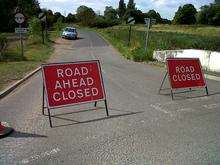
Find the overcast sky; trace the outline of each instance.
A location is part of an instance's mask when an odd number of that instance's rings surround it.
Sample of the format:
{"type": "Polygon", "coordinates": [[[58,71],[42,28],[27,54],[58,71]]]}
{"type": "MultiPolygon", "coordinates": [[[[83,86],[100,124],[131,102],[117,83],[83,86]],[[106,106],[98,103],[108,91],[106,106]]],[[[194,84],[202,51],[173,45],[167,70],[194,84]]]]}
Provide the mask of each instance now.
{"type": "MultiPolygon", "coordinates": [[[[96,12],[100,11],[102,14],[106,6],[112,6],[117,9],[119,0],[38,0],[40,4],[41,8],[45,8],[50,9],[54,12],[61,12],[63,15],[67,15],[69,13],[75,13],[77,8],[81,5],[85,5],[92,8],[96,12]]],[[[215,0],[134,0],[138,9],[142,10],[142,12],[146,12],[151,9],[155,9],[164,18],[172,19],[179,6],[182,5],[189,3],[193,4],[198,10],[201,6],[212,3],[215,0]]],[[[128,0],[125,0],[126,4],[128,0]]]]}

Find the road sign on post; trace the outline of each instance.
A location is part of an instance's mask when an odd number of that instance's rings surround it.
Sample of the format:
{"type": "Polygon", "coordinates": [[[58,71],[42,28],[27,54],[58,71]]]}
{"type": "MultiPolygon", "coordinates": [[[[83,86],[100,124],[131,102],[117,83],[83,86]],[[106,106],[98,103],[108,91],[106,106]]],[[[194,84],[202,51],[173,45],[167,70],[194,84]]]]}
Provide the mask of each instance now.
{"type": "Polygon", "coordinates": [[[40,13],[38,17],[41,21],[46,21],[46,15],[44,13],[40,13]]]}
{"type": "Polygon", "coordinates": [[[133,17],[129,17],[127,22],[130,26],[129,27],[129,32],[128,43],[128,47],[130,45],[131,37],[131,25],[135,24],[135,19],[133,17]]]}
{"type": "Polygon", "coordinates": [[[150,19],[150,24],[152,25],[156,24],[156,19],[150,19]]]}
{"type": "Polygon", "coordinates": [[[145,41],[145,53],[147,51],[147,47],[149,35],[149,32],[151,20],[150,18],[144,18],[145,24],[147,28],[146,30],[145,41]]]}
{"type": "Polygon", "coordinates": [[[15,28],[15,33],[21,34],[20,33],[24,34],[27,33],[28,29],[26,28],[15,28]]]}
{"type": "MultiPolygon", "coordinates": [[[[21,28],[21,24],[24,22],[25,18],[23,14],[21,13],[17,13],[15,16],[15,21],[19,24],[19,28],[21,28]]],[[[19,33],[20,35],[21,51],[22,56],[24,56],[24,52],[23,43],[22,33],[19,33]]]]}
{"type": "Polygon", "coordinates": [[[135,24],[135,20],[134,17],[129,17],[127,23],[131,25],[134,24],[135,24]]]}
{"type": "MultiPolygon", "coordinates": [[[[97,101],[104,101],[105,103],[107,116],[109,115],[108,112],[106,97],[101,72],[100,64],[98,60],[94,60],[92,61],[75,62],[69,63],[59,63],[42,65],[43,76],[44,82],[44,87],[46,92],[47,104],[48,113],[49,115],[50,125],[52,128],[52,124],[50,114],[50,109],[58,108],[64,106],[68,106],[85,103],[95,102],[95,107],[97,101]]],[[[44,113],[44,96],[43,98],[43,115],[44,113]]]]}
{"type": "Polygon", "coordinates": [[[164,82],[167,75],[169,76],[169,78],[171,89],[171,95],[173,100],[173,90],[180,89],[184,89],[189,88],[190,90],[188,91],[191,91],[191,88],[197,87],[198,88],[204,88],[206,89],[206,93],[208,96],[208,90],[204,76],[201,66],[199,58],[167,58],[167,72],[162,82],[159,92],[162,88],[164,82]]]}
{"type": "Polygon", "coordinates": [[[23,23],[25,19],[23,14],[19,13],[18,12],[15,16],[15,20],[18,24],[22,24],[23,23]]]}
{"type": "Polygon", "coordinates": [[[46,16],[44,13],[40,13],[38,17],[40,19],[42,28],[42,43],[44,44],[45,35],[44,34],[44,30],[45,28],[46,36],[47,38],[47,23],[46,19],[47,21],[46,16]]]}

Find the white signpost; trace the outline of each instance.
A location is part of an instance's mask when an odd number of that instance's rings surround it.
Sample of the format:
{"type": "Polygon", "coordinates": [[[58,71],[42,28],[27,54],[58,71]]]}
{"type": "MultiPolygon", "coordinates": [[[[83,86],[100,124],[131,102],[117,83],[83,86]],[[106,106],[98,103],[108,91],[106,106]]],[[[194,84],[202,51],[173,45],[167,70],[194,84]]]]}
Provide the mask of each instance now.
{"type": "Polygon", "coordinates": [[[146,24],[144,25],[148,27],[150,23],[150,18],[144,18],[145,23],[146,24]]]}
{"type": "Polygon", "coordinates": [[[134,17],[129,17],[127,22],[130,26],[129,31],[128,46],[130,45],[131,37],[131,25],[135,24],[135,20],[134,17]]]}
{"type": "MultiPolygon", "coordinates": [[[[22,33],[21,28],[22,30],[21,25],[25,20],[25,18],[23,14],[21,13],[17,13],[15,16],[15,21],[19,24],[19,28],[17,29],[20,29],[20,34],[19,32],[20,36],[21,48],[21,52],[22,56],[24,56],[24,52],[23,43],[22,35],[21,31],[22,33]]],[[[15,31],[16,33],[16,28],[15,31]]]]}
{"type": "Polygon", "coordinates": [[[146,32],[145,45],[145,53],[147,51],[147,47],[149,35],[150,26],[154,24],[156,24],[156,19],[144,18],[145,24],[145,25],[147,28],[146,32]]]}
{"type": "Polygon", "coordinates": [[[41,21],[46,21],[46,15],[44,13],[40,13],[38,17],[41,21]]]}
{"type": "Polygon", "coordinates": [[[38,16],[39,20],[40,18],[42,29],[42,41],[44,45],[44,39],[46,34],[46,38],[47,36],[47,18],[45,14],[46,13],[40,13],[38,16]],[[44,34],[44,28],[46,33],[45,36],[44,34]]]}

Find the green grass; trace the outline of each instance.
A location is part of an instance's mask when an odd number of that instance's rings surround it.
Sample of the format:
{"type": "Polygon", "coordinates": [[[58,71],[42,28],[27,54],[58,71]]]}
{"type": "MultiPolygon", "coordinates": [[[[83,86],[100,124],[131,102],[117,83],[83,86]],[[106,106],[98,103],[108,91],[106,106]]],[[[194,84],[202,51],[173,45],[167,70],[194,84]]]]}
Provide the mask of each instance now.
{"type": "MultiPolygon", "coordinates": [[[[216,36],[220,37],[220,27],[211,26],[199,25],[172,25],[156,24],[158,25],[153,25],[150,30],[156,32],[171,32],[175,33],[190,34],[202,36],[216,36]]],[[[135,25],[134,28],[135,30],[142,31],[146,31],[146,27],[143,25],[135,25]]],[[[124,26],[118,26],[122,28],[124,26]]],[[[117,26],[115,27],[116,29],[117,27],[117,26]]]]}
{"type": "Polygon", "coordinates": [[[124,56],[129,59],[136,61],[149,61],[153,60],[152,56],[154,50],[163,50],[186,49],[199,49],[216,51],[220,51],[220,35],[216,33],[220,28],[212,27],[205,27],[199,30],[204,33],[198,33],[198,30],[193,31],[193,26],[182,26],[164,25],[163,29],[161,25],[157,25],[153,28],[152,28],[150,32],[147,51],[144,50],[145,44],[145,33],[143,25],[139,25],[134,27],[133,27],[130,46],[128,46],[128,26],[118,26],[110,28],[104,29],[98,29],[97,31],[113,44],[122,54],[124,56]],[[216,29],[209,32],[210,31],[206,30],[210,28],[216,29]],[[158,30],[155,30],[157,26],[158,30]],[[184,31],[183,29],[187,29],[184,31]]]}
{"type": "MultiPolygon", "coordinates": [[[[29,72],[33,70],[39,66],[43,63],[45,63],[49,58],[53,51],[52,44],[52,42],[46,42],[44,45],[40,42],[33,42],[29,40],[26,40],[24,46],[24,57],[21,56],[20,46],[20,42],[18,41],[9,42],[9,46],[4,54],[4,61],[0,63],[0,90],[4,89],[6,86],[15,81],[20,79],[26,75],[29,72]]],[[[56,34],[53,34],[52,37],[53,39],[56,38],[56,34]]]]}

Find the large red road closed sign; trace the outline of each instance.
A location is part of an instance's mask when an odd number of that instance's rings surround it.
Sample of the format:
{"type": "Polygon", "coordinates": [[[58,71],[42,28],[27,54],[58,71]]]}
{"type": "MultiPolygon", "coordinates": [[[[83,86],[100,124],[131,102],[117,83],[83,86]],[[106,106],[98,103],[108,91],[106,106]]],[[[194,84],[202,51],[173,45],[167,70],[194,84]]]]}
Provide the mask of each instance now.
{"type": "Polygon", "coordinates": [[[206,85],[206,84],[203,73],[201,67],[200,60],[197,58],[168,58],[167,61],[167,65],[168,71],[171,87],[173,89],[183,88],[200,87],[205,87],[206,85]]]}
{"type": "Polygon", "coordinates": [[[81,103],[85,103],[98,101],[106,99],[103,83],[101,72],[100,65],[98,60],[94,60],[92,61],[88,61],[69,63],[61,63],[42,65],[44,83],[46,90],[48,104],[49,108],[53,108],[62,106],[67,105],[72,105],[81,103]]]}

